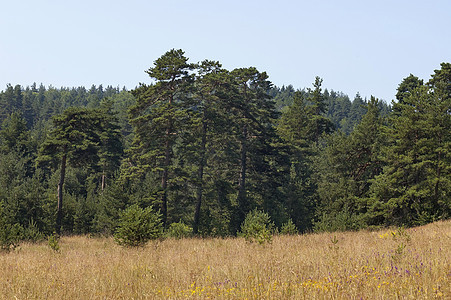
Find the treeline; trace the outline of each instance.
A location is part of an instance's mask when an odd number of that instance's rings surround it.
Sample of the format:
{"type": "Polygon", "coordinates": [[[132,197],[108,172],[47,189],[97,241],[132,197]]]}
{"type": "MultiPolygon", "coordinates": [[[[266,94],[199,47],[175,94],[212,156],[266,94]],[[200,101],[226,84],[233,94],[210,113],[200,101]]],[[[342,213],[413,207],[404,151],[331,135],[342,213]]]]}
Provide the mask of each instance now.
{"type": "MultiPolygon", "coordinates": [[[[335,127],[335,130],[339,130],[348,135],[360,121],[366,112],[366,105],[368,100],[361,97],[359,93],[357,93],[352,101],[350,99],[347,95],[340,92],[329,91],[325,88],[323,95],[324,100],[326,104],[326,111],[325,115],[331,120],[335,127]]],[[[277,87],[272,87],[269,92],[275,103],[277,111],[282,111],[294,103],[293,101],[296,91],[292,85],[277,87]]],[[[381,116],[388,116],[392,107],[383,101],[377,101],[381,116]]],[[[308,91],[304,89],[299,91],[306,100],[308,97],[308,91]]]]}
{"type": "Polygon", "coordinates": [[[344,230],[393,225],[412,226],[450,217],[450,133],[451,65],[444,62],[427,83],[411,74],[400,83],[395,102],[390,106],[374,98],[364,100],[357,94],[352,102],[346,95],[322,89],[322,80],[317,77],[310,89],[296,90],[291,86],[279,88],[272,86],[266,74],[251,67],[226,70],[217,62],[207,60],[196,64],[190,63],[182,50],[170,50],[158,59],[148,71],[151,84],[141,84],[132,91],[112,87],[68,88],[7,86],[0,96],[0,224],[3,237],[18,235],[24,238],[55,232],[111,234],[116,229],[121,212],[132,205],[159,210],[165,228],[176,222],[191,226],[194,234],[205,236],[223,236],[236,234],[248,213],[257,209],[267,212],[277,228],[292,222],[300,232],[311,230],[344,230]]]}

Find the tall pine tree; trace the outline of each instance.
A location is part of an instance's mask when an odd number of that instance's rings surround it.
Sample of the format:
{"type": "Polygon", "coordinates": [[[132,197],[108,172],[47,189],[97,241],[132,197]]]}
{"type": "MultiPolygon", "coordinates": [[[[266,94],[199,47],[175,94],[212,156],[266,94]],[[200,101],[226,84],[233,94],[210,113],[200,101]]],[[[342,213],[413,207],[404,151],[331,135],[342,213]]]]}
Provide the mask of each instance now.
{"type": "Polygon", "coordinates": [[[134,128],[135,136],[131,150],[132,162],[131,173],[144,175],[149,171],[157,173],[160,178],[160,187],[159,206],[164,224],[168,221],[168,197],[171,177],[175,169],[174,152],[179,134],[189,117],[188,113],[190,93],[192,88],[192,76],[190,72],[194,67],[189,63],[182,50],[172,49],[155,61],[154,66],[147,71],[148,75],[155,80],[154,84],[148,85],[142,84],[132,92],[136,99],[136,104],[130,110],[131,123],[134,128]]]}

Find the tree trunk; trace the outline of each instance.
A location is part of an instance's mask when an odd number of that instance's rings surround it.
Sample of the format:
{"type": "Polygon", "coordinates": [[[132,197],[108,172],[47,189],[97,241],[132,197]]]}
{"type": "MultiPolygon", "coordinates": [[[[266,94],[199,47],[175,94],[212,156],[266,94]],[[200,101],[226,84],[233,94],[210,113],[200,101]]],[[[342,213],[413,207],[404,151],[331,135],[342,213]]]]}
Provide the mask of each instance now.
{"type": "MultiPolygon", "coordinates": [[[[169,168],[171,161],[171,146],[170,137],[173,133],[173,120],[169,118],[165,135],[165,156],[163,168],[163,172],[161,182],[161,187],[163,192],[161,200],[161,210],[163,226],[166,228],[167,224],[167,201],[169,172],[169,168]]],[[[172,108],[173,99],[174,95],[170,95],[168,103],[170,108],[172,108]]],[[[171,81],[174,82],[175,78],[171,81]]]]}
{"type": "Polygon", "coordinates": [[[194,219],[193,233],[196,234],[198,233],[200,221],[200,213],[202,201],[203,191],[203,177],[205,161],[206,143],[206,139],[207,129],[208,125],[205,121],[203,123],[202,132],[201,149],[198,176],[197,200],[194,219]]]}
{"type": "Polygon", "coordinates": [[[103,172],[101,180],[101,191],[103,192],[105,188],[106,184],[106,177],[105,172],[103,172]]]}
{"type": "Polygon", "coordinates": [[[64,153],[61,162],[60,178],[58,183],[57,192],[58,201],[57,208],[56,228],[55,229],[56,233],[59,234],[61,233],[62,221],[63,214],[62,210],[63,206],[63,187],[65,179],[66,168],[67,156],[67,146],[65,146],[63,152],[64,153]]]}
{"type": "Polygon", "coordinates": [[[163,192],[161,200],[161,207],[162,221],[165,228],[167,224],[167,193],[169,174],[169,168],[171,161],[171,149],[170,136],[172,132],[172,122],[173,121],[169,120],[168,128],[166,131],[165,152],[165,156],[163,168],[163,173],[161,183],[162,190],[163,192]]]}
{"type": "Polygon", "coordinates": [[[247,161],[247,125],[243,125],[243,135],[241,143],[241,147],[240,170],[239,186],[238,197],[239,213],[239,217],[240,225],[244,220],[245,216],[247,212],[247,208],[246,189],[246,183],[247,161]]]}
{"type": "MultiPolygon", "coordinates": [[[[434,188],[435,200],[434,206],[437,208],[439,207],[439,197],[440,199],[439,192],[439,187],[441,179],[441,163],[442,151],[440,150],[439,149],[437,158],[436,177],[436,183],[434,188]]],[[[441,133],[439,133],[438,138],[439,138],[438,143],[438,144],[441,149],[442,145],[442,137],[441,133]]]]}
{"type": "Polygon", "coordinates": [[[168,177],[168,171],[170,160],[169,140],[166,141],[165,157],[165,161],[162,178],[161,185],[163,192],[161,202],[161,208],[162,220],[164,227],[166,227],[167,219],[167,197],[168,177]]]}

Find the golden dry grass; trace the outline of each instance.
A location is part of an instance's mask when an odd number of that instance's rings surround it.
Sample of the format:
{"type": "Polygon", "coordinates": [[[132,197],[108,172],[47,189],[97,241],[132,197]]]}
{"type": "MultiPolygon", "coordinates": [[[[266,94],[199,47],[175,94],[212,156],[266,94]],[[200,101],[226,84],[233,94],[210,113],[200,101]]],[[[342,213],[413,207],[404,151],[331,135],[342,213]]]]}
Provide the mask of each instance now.
{"type": "Polygon", "coordinates": [[[25,244],[11,253],[0,253],[0,299],[7,299],[329,299],[451,299],[451,221],[444,221],[406,230],[386,230],[375,232],[363,231],[359,232],[310,234],[298,236],[275,236],[271,244],[261,245],[246,243],[242,238],[167,240],[149,243],[145,248],[129,249],[118,246],[110,239],[79,236],[61,238],[61,253],[56,253],[46,244],[25,244]]]}

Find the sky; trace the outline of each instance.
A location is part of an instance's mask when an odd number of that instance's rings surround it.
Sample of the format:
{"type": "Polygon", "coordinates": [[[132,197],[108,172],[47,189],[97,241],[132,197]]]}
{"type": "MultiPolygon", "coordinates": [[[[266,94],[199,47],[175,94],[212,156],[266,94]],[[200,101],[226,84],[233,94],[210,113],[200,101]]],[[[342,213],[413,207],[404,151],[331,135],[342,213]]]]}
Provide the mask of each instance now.
{"type": "Polygon", "coordinates": [[[252,66],[267,73],[271,82],[276,86],[291,85],[297,89],[311,87],[316,76],[323,78],[323,88],[345,93],[352,99],[358,92],[364,99],[373,96],[388,102],[392,100],[402,79],[412,74],[427,81],[442,62],[451,62],[451,1],[447,0],[381,0],[375,1],[355,0],[276,0],[233,0],[223,1],[201,0],[129,0],[125,1],[107,0],[28,0],[8,1],[0,0],[0,90],[4,90],[7,84],[28,86],[34,83],[57,87],[71,87],[99,85],[132,89],[142,83],[152,82],[145,72],[161,56],[170,49],[182,49],[192,63],[206,59],[219,61],[228,70],[252,66]]]}

